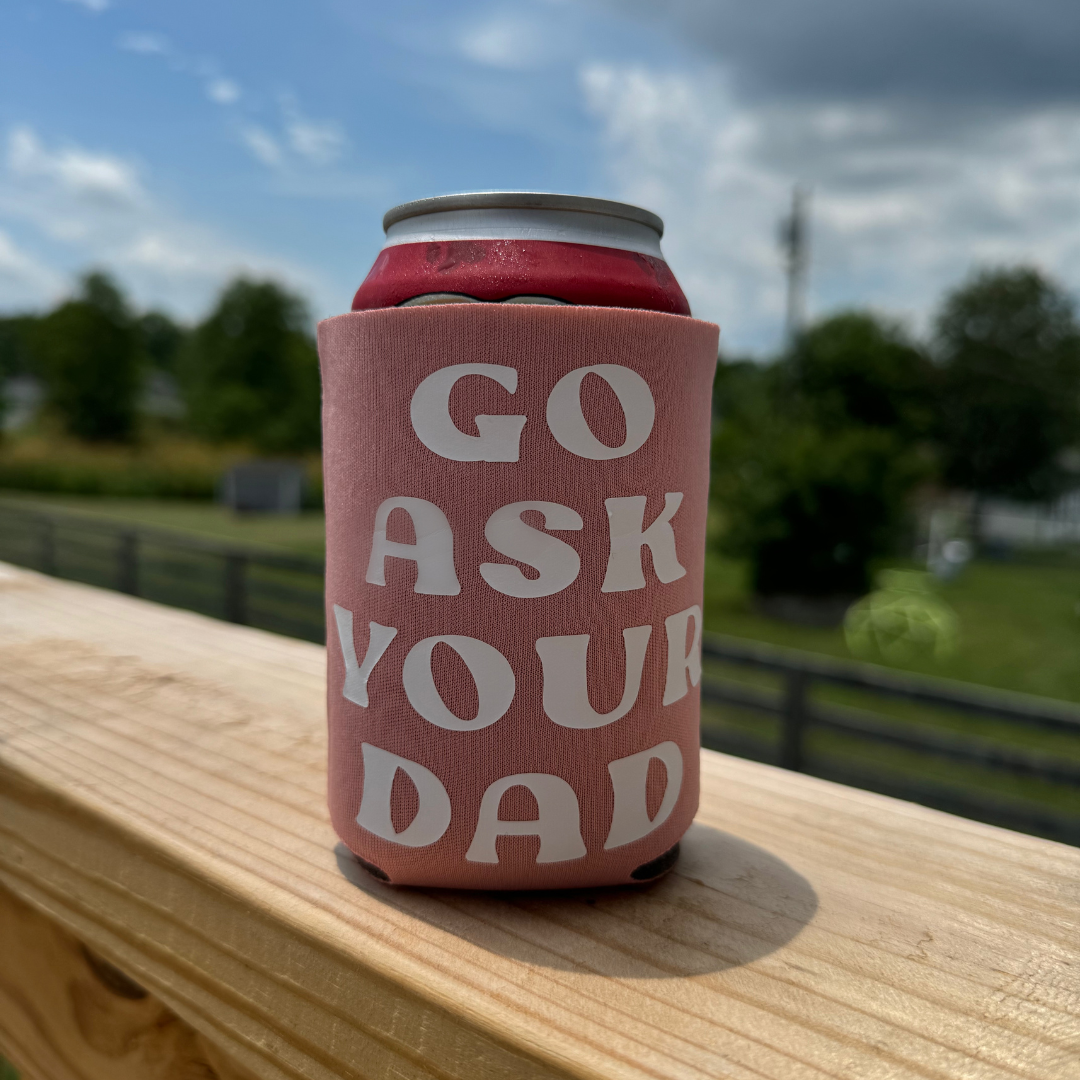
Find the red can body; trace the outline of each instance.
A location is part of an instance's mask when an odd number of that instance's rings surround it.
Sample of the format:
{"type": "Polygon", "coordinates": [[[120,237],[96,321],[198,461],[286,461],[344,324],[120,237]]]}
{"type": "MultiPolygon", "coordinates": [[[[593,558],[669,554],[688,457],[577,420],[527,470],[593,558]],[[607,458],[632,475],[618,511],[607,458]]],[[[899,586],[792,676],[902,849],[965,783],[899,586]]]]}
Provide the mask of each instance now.
{"type": "Polygon", "coordinates": [[[655,215],[624,204],[575,197],[518,193],[485,193],[427,199],[392,209],[384,220],[388,240],[352,301],[353,311],[428,303],[507,302],[556,303],[642,309],[689,316],[689,304],[658,248],[663,225],[655,215]]]}

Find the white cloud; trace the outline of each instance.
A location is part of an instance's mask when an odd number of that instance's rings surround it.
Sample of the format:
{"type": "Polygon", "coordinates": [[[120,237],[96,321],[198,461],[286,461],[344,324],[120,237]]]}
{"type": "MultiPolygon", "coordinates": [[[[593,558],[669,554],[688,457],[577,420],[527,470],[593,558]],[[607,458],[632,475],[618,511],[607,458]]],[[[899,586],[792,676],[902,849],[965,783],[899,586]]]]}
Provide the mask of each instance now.
{"type": "Polygon", "coordinates": [[[166,37],[152,32],[136,31],[123,34],[117,41],[118,47],[125,51],[146,56],[159,56],[167,60],[173,71],[201,80],[208,99],[220,105],[228,106],[236,104],[242,96],[241,88],[236,81],[220,74],[217,63],[207,58],[191,57],[174,47],[166,37]]]}
{"type": "Polygon", "coordinates": [[[8,168],[17,177],[51,180],[79,199],[118,204],[136,203],[142,196],[139,180],[132,165],[113,155],[88,152],[73,146],[49,152],[32,130],[26,127],[19,127],[11,131],[8,142],[8,168]]]}
{"type": "Polygon", "coordinates": [[[239,86],[232,80],[221,77],[214,77],[207,83],[206,91],[209,98],[219,104],[228,105],[236,103],[242,95],[239,86]]]}
{"type": "Polygon", "coordinates": [[[317,299],[321,309],[333,308],[332,291],[317,273],[269,253],[249,248],[168,207],[151,193],[122,158],[106,152],[51,146],[25,125],[9,133],[6,167],[0,174],[0,225],[17,222],[26,239],[19,249],[7,232],[0,232],[0,272],[4,306],[51,303],[68,273],[101,264],[116,272],[140,304],[161,304],[188,317],[201,314],[224,282],[239,272],[282,279],[317,299]]]}
{"type": "Polygon", "coordinates": [[[473,62],[502,69],[515,70],[531,67],[543,59],[547,52],[547,35],[538,23],[516,15],[500,14],[479,25],[475,25],[464,31],[457,39],[460,53],[473,62]]]}
{"type": "Polygon", "coordinates": [[[244,144],[256,159],[268,167],[275,168],[281,165],[283,160],[283,151],[275,138],[263,128],[256,125],[248,125],[241,129],[241,138],[244,144]]]}
{"type": "MultiPolygon", "coordinates": [[[[340,124],[332,119],[313,119],[305,115],[293,95],[283,94],[279,96],[280,124],[274,132],[267,125],[240,119],[239,110],[230,109],[240,142],[255,159],[268,168],[281,172],[293,164],[324,168],[339,161],[347,146],[348,140],[340,124]]],[[[139,31],[126,33],[117,42],[119,48],[135,54],[164,57],[174,71],[199,79],[209,101],[227,108],[237,105],[244,95],[237,81],[221,74],[218,64],[211,59],[190,56],[177,49],[164,37],[155,33],[139,31]]]]}
{"type": "Polygon", "coordinates": [[[40,301],[42,297],[54,299],[60,294],[63,283],[62,276],[54,272],[20,248],[6,231],[0,230],[0,282],[3,286],[4,299],[8,306],[29,305],[40,301]]]}
{"type": "Polygon", "coordinates": [[[96,14],[104,11],[111,7],[111,0],[68,0],[68,2],[77,4],[96,14]]]}
{"type": "Polygon", "coordinates": [[[346,144],[346,139],[338,124],[330,120],[317,121],[305,117],[293,101],[287,100],[283,103],[284,127],[290,148],[307,162],[317,165],[328,165],[339,159],[346,144]]]}
{"type": "Polygon", "coordinates": [[[717,73],[670,74],[639,67],[593,64],[581,72],[586,104],[601,123],[607,170],[618,196],[648,206],[666,218],[665,251],[697,314],[719,322],[728,349],[771,349],[780,342],[784,293],[776,224],[788,208],[794,181],[812,184],[811,310],[820,314],[838,307],[869,304],[923,322],[944,289],[953,285],[976,264],[1033,261],[1073,285],[1080,283],[1080,107],[1061,107],[992,115],[968,107],[919,113],[909,106],[740,103],[717,73]]]}
{"type": "Polygon", "coordinates": [[[170,53],[171,47],[167,39],[160,35],[149,32],[130,32],[122,35],[118,42],[118,46],[123,50],[144,55],[166,55],[170,53]]]}
{"type": "Polygon", "coordinates": [[[304,115],[292,97],[287,95],[281,98],[282,129],[278,135],[257,124],[245,124],[240,129],[241,141],[251,154],[266,167],[279,171],[295,171],[292,167],[297,165],[314,166],[321,168],[331,165],[341,157],[347,144],[346,137],[338,124],[331,120],[313,120],[304,115]]]}

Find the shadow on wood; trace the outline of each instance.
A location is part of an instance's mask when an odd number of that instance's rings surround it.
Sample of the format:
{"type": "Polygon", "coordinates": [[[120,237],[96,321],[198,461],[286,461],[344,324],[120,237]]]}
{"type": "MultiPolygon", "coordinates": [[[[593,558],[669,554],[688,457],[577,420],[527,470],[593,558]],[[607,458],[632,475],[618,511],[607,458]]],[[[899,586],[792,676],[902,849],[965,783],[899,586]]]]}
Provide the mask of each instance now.
{"type": "Polygon", "coordinates": [[[340,869],[351,882],[388,905],[504,957],[546,967],[619,978],[678,978],[715,972],[751,963],[790,942],[815,917],[818,895],[804,877],[767,850],[699,822],[684,836],[680,860],[669,875],[650,885],[545,892],[476,893],[388,886],[371,877],[342,843],[335,849],[340,869]]]}

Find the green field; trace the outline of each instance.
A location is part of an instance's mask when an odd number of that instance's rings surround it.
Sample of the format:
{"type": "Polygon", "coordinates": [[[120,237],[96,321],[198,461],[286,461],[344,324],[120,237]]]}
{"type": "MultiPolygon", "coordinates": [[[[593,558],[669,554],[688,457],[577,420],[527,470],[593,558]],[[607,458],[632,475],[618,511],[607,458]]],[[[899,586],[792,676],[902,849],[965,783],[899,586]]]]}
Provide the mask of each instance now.
{"type": "MultiPolygon", "coordinates": [[[[1080,702],[1080,570],[993,562],[978,562],[968,567],[957,581],[939,586],[939,595],[955,610],[959,621],[959,641],[954,655],[942,661],[913,659],[903,664],[889,664],[878,656],[874,662],[900,669],[1027,693],[1080,702]]],[[[756,615],[745,582],[745,568],[740,564],[711,555],[707,568],[705,616],[708,629],[736,636],[850,659],[842,631],[798,626],[756,615]]]]}
{"type": "MultiPolygon", "coordinates": [[[[916,660],[886,666],[1080,703],[1080,570],[982,561],[969,567],[958,581],[941,586],[940,594],[959,616],[960,638],[956,652],[945,661],[916,660]]],[[[316,554],[324,552],[323,515],[309,512],[294,516],[238,515],[211,503],[4,494],[3,499],[20,505],[79,512],[154,527],[172,529],[248,545],[316,554]]],[[[710,554],[706,577],[706,622],[708,629],[735,636],[840,657],[850,656],[841,631],[799,626],[766,618],[754,612],[741,563],[710,554]]]]}
{"type": "Polygon", "coordinates": [[[0,493],[0,500],[24,507],[73,512],[150,527],[174,530],[251,546],[281,549],[322,556],[325,549],[324,519],[321,512],[304,512],[294,516],[282,515],[238,514],[214,503],[178,500],[128,499],[86,496],[56,496],[6,491],[0,493]]]}

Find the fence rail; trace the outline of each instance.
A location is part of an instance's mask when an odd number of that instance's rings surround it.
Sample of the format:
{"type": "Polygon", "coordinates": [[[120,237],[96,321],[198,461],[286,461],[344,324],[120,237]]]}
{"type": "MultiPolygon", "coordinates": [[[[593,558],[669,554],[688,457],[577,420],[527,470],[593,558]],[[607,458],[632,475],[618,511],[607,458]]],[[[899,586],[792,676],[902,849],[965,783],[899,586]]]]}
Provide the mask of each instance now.
{"type": "Polygon", "coordinates": [[[87,515],[39,511],[0,502],[0,559],[37,569],[48,574],[112,588],[133,595],[206,613],[235,623],[251,625],[322,643],[325,639],[323,604],[324,560],[315,557],[267,551],[219,542],[170,530],[117,523],[87,515]]]}
{"type": "Polygon", "coordinates": [[[705,662],[768,673],[780,679],[780,687],[765,689],[707,673],[701,684],[705,704],[777,719],[779,728],[772,743],[744,730],[705,723],[701,739],[707,747],[732,752],[995,823],[1080,845],[1080,710],[1065,703],[953,684],[947,681],[899,674],[867,665],[815,656],[717,635],[706,635],[702,650],[705,662]],[[870,697],[921,705],[920,723],[905,715],[890,717],[835,700],[815,700],[814,691],[832,687],[870,697]],[[965,767],[965,774],[936,780],[921,776],[911,756],[965,767]],[[815,736],[825,734],[845,741],[845,749],[814,747],[815,736]],[[1032,781],[1046,790],[1021,792],[1007,780],[1032,781]],[[1051,736],[1044,748],[1030,748],[1033,729],[1051,736]],[[859,754],[857,744],[875,746],[878,754],[859,754]],[[909,756],[901,762],[889,761],[889,750],[909,756]],[[957,723],[958,716],[975,723],[957,723]]]}
{"type": "MultiPolygon", "coordinates": [[[[1080,709],[1065,703],[973,687],[721,636],[706,635],[703,650],[703,745],[1080,846],[1080,709]]],[[[135,527],[82,515],[44,512],[0,502],[0,559],[70,578],[316,642],[324,642],[323,559],[245,548],[154,528],[135,527]]]]}

